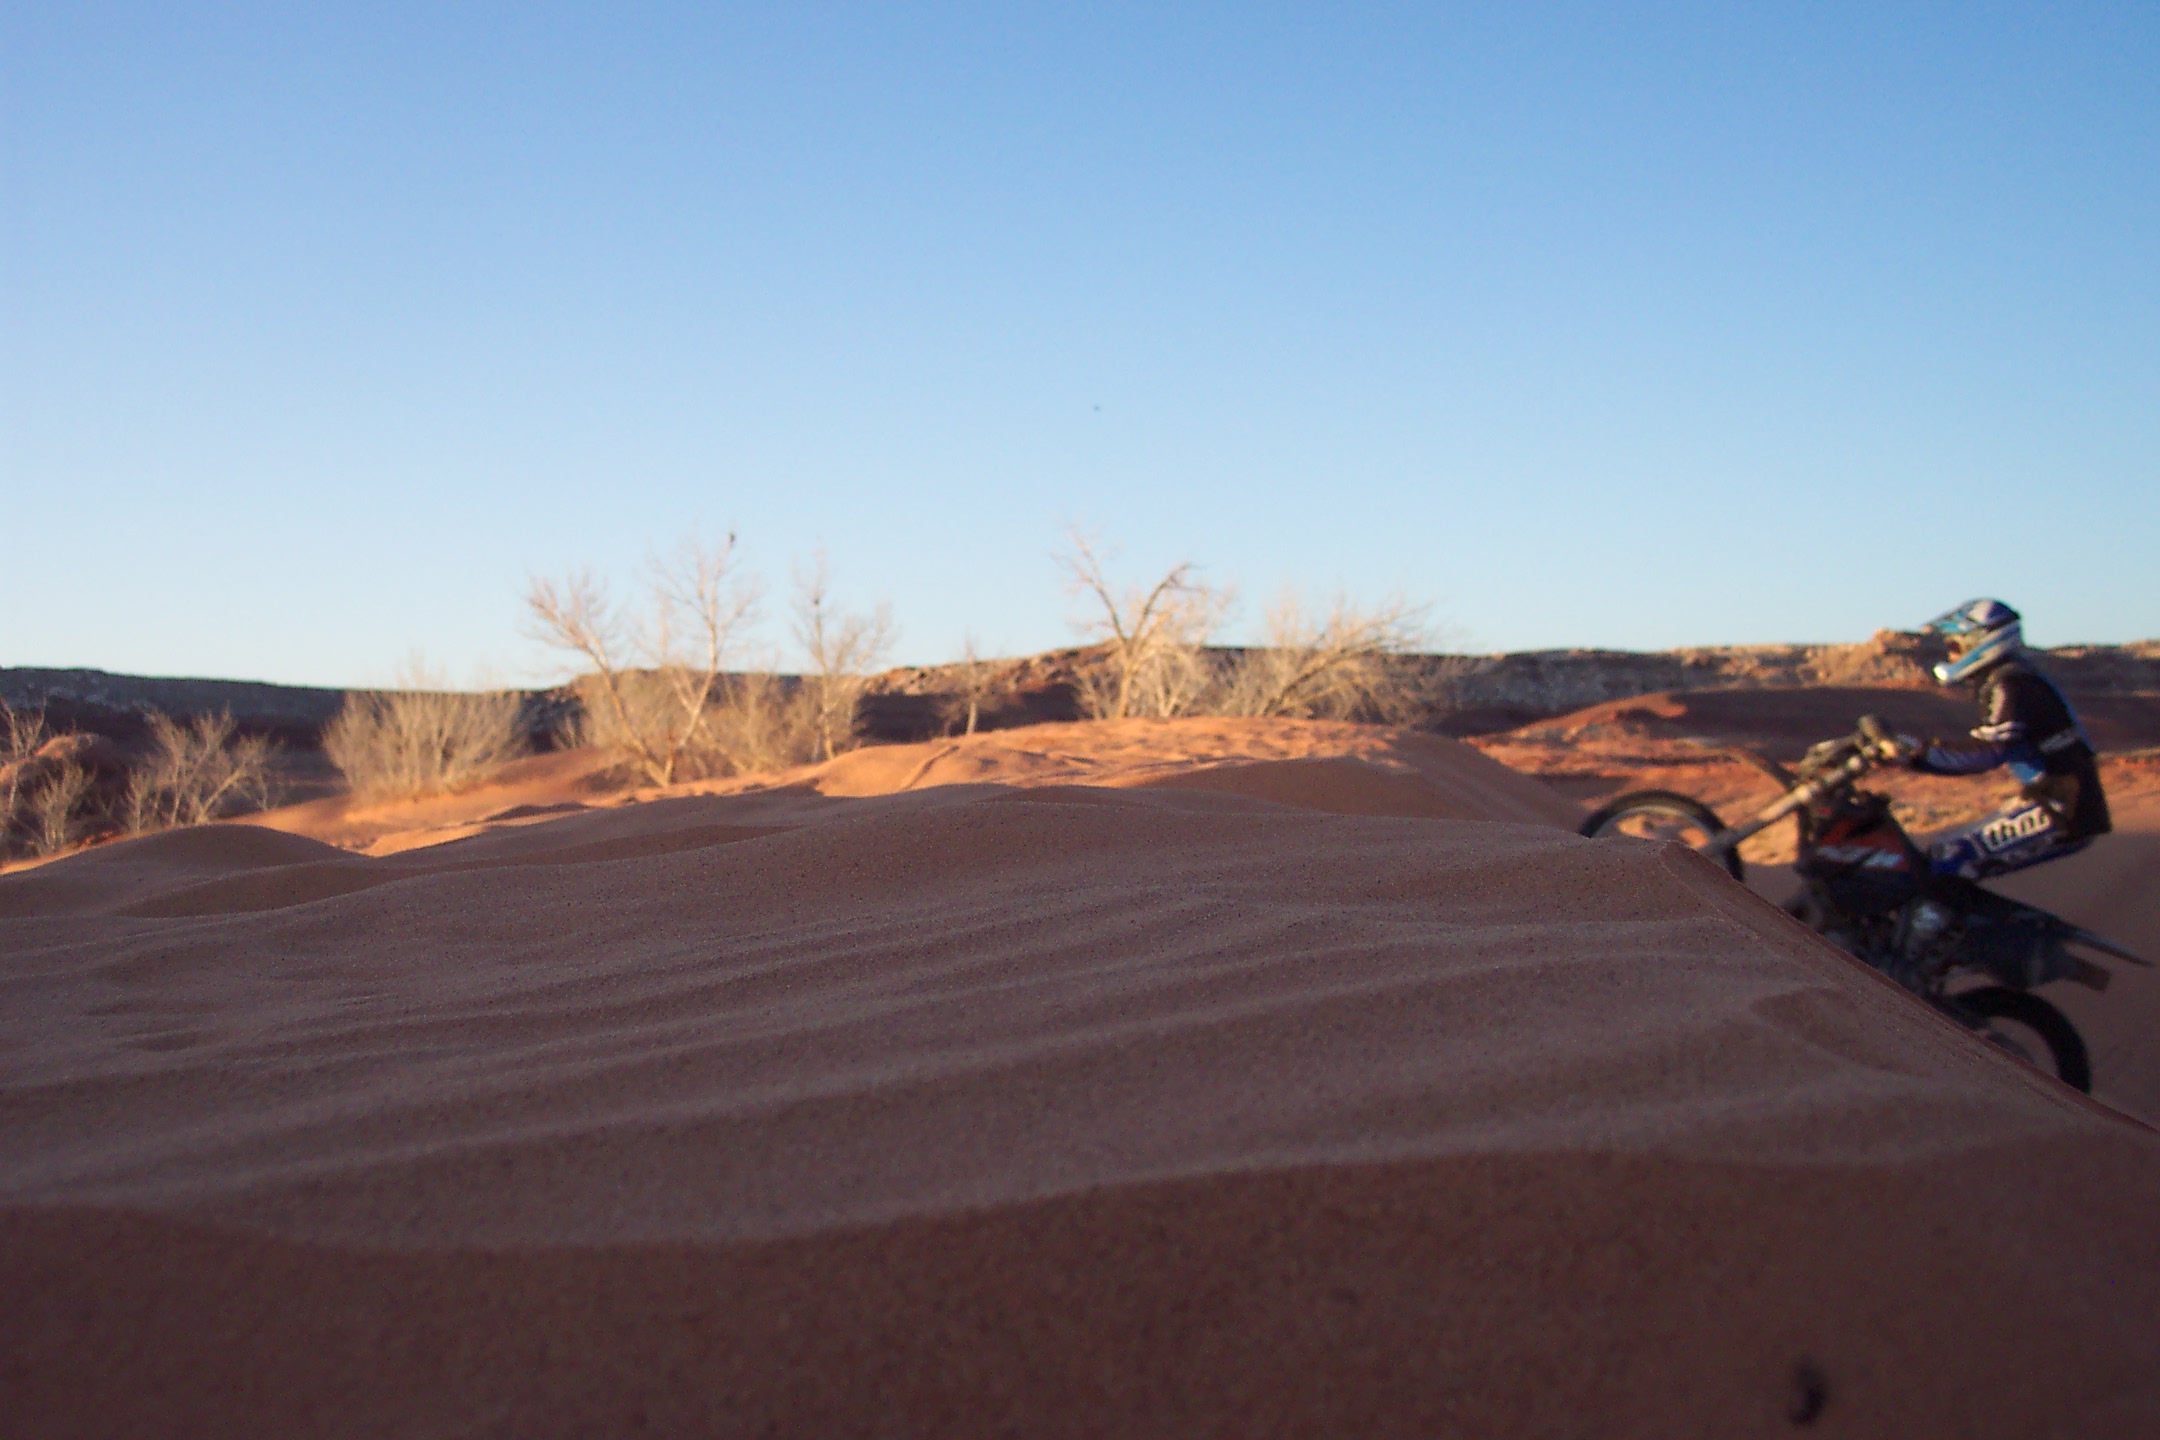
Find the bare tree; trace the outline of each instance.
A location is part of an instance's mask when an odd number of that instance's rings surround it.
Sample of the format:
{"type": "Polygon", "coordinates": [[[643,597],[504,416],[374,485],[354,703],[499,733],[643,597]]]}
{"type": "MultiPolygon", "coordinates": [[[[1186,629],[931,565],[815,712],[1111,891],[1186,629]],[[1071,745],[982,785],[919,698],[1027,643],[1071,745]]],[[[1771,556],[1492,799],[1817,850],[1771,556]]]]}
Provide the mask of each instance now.
{"type": "Polygon", "coordinates": [[[32,845],[38,855],[51,855],[66,849],[82,836],[78,826],[79,814],[93,787],[94,778],[89,771],[73,763],[65,763],[50,773],[45,782],[29,796],[33,822],[32,845]]]}
{"type": "Polygon", "coordinates": [[[755,579],[736,573],[733,533],[716,548],[692,538],[670,559],[653,558],[648,567],[649,606],[642,617],[616,609],[604,584],[584,570],[560,580],[534,578],[527,594],[527,634],[591,667],[582,684],[592,740],[625,752],[655,784],[672,784],[687,761],[710,760],[725,769],[730,763],[707,725],[707,708],[722,684],[725,663],[742,629],[754,618],[761,590],[755,579]]]}
{"type": "Polygon", "coordinates": [[[809,762],[818,752],[819,732],[816,699],[810,685],[762,670],[725,676],[707,713],[707,727],[738,773],[755,773],[779,770],[809,762]]]}
{"type": "Polygon", "coordinates": [[[1231,592],[1198,583],[1191,563],[1179,563],[1148,589],[1113,587],[1092,541],[1075,527],[1067,527],[1066,549],[1057,558],[1067,577],[1067,590],[1093,603],[1081,629],[1105,643],[1108,665],[1106,675],[1083,678],[1081,704],[1093,718],[1186,714],[1207,690],[1211,675],[1201,648],[1230,605],[1231,592]]]}
{"type": "Polygon", "coordinates": [[[4,845],[6,837],[39,767],[31,762],[51,735],[44,709],[18,711],[0,700],[0,845],[4,845]]]}
{"type": "Polygon", "coordinates": [[[99,751],[110,749],[93,737],[51,727],[43,709],[18,711],[0,701],[0,860],[21,849],[40,856],[54,854],[83,840],[99,826],[103,806],[95,767],[99,751]]]}
{"type": "Polygon", "coordinates": [[[185,725],[155,711],[150,714],[151,754],[130,774],[125,800],[127,829],[136,832],[205,823],[228,814],[268,808],[275,800],[274,744],[267,736],[240,736],[229,712],[197,715],[185,725]]]}
{"type": "Polygon", "coordinates": [[[0,764],[33,755],[52,734],[44,709],[18,711],[0,699],[0,764]]]}
{"type": "Polygon", "coordinates": [[[999,669],[997,662],[981,656],[975,637],[971,634],[965,638],[962,659],[949,670],[959,688],[947,696],[943,706],[943,716],[947,730],[958,729],[963,736],[976,733],[984,704],[1001,689],[998,685],[999,669]]]}
{"type": "Polygon", "coordinates": [[[1398,658],[1427,644],[1426,607],[1395,596],[1372,606],[1359,606],[1338,594],[1324,613],[1307,610],[1295,592],[1286,588],[1268,614],[1268,645],[1246,651],[1229,670],[1216,708],[1229,715],[1346,717],[1362,713],[1379,718],[1402,719],[1416,686],[1398,658]]]}
{"type": "Polygon", "coordinates": [[[797,568],[793,630],[810,666],[803,680],[811,699],[816,747],[812,759],[826,760],[852,746],[856,718],[869,670],[885,657],[892,644],[893,628],[889,604],[882,603],[870,614],[840,610],[830,598],[828,561],[821,549],[809,570],[797,568]]]}
{"type": "Polygon", "coordinates": [[[513,691],[461,692],[450,690],[446,676],[430,672],[417,653],[402,666],[393,691],[351,694],[323,734],[323,749],[357,796],[410,797],[441,792],[471,782],[525,751],[525,737],[519,726],[523,698],[513,691]]]}

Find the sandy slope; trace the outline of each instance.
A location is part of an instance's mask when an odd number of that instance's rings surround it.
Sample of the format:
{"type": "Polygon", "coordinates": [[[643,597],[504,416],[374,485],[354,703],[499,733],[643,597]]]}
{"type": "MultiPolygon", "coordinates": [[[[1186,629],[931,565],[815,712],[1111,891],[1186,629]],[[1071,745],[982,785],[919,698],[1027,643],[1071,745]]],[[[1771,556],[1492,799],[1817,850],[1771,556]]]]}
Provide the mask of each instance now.
{"type": "MultiPolygon", "coordinates": [[[[1631,789],[1667,789],[1698,797],[1730,821],[1770,802],[1779,791],[1758,769],[1731,758],[1732,745],[1790,761],[1814,741],[1849,731],[1859,713],[1877,713],[1898,728],[1918,733],[1955,734],[1972,719],[1968,700],[1942,692],[1851,687],[1796,691],[1711,691],[1641,696],[1613,702],[1474,742],[1484,752],[1592,806],[1631,789]]],[[[2160,734],[2160,709],[2148,695],[2090,701],[2087,722],[2102,747],[2101,767],[2117,829],[2085,852],[1997,883],[1999,889],[2103,934],[2149,959],[2160,961],[2160,751],[2116,747],[2150,746],[2160,734]]],[[[2093,1052],[2096,1094],[2125,1111],[2160,1125],[2160,971],[2110,962],[2114,983],[2102,994],[2062,982],[2041,992],[2071,1016],[2093,1052]]],[[[1866,784],[1891,796],[1907,829],[1920,836],[1968,822],[2015,792],[2006,773],[1960,779],[1877,771],[1866,784]]],[[[1744,847],[1752,884],[1775,901],[1791,894],[1792,827],[1781,824],[1744,847]]]]}
{"type": "Polygon", "coordinates": [[[1459,745],[1352,728],[1195,722],[1028,731],[860,755],[770,784],[581,809],[575,777],[459,801],[404,829],[378,816],[375,857],[265,827],[225,826],[114,845],[0,880],[0,1366],[18,1434],[1775,1434],[2107,1434],[2160,1424],[2160,1138],[1974,1043],[1681,850],[1572,837],[1573,806],[1459,745]]]}

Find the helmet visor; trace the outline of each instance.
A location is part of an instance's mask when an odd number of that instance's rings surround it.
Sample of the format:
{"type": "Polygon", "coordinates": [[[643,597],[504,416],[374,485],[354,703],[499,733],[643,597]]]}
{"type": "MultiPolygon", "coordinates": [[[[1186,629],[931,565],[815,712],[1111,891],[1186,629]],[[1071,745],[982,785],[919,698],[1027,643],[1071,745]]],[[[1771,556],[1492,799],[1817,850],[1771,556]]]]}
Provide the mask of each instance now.
{"type": "Polygon", "coordinates": [[[1997,600],[1983,598],[1969,601],[1934,618],[1923,627],[1923,633],[1951,637],[1979,635],[1996,632],[2019,621],[2018,612],[1997,600]]]}

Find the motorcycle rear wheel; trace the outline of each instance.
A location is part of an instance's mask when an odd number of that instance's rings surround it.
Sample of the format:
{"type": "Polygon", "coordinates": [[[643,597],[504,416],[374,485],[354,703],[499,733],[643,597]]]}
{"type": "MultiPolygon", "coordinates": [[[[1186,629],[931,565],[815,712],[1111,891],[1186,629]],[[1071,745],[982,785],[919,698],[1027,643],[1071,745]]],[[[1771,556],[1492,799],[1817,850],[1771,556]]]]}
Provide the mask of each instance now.
{"type": "MultiPolygon", "coordinates": [[[[1596,811],[1580,828],[1579,834],[1591,838],[1615,835],[1673,841],[1701,850],[1726,827],[1715,813],[1696,799],[1674,792],[1652,790],[1626,793],[1596,811]]],[[[1744,883],[1744,866],[1736,850],[1727,850],[1717,858],[1735,879],[1744,883]]]]}
{"type": "Polygon", "coordinates": [[[2086,1045],[2069,1019],[2051,1003],[2029,992],[2002,986],[1985,986],[1943,997],[1942,1003],[1959,1019],[1991,1042],[2060,1079],[2064,1083],[2086,1094],[2091,1090],[2091,1069],[2086,1045]]]}

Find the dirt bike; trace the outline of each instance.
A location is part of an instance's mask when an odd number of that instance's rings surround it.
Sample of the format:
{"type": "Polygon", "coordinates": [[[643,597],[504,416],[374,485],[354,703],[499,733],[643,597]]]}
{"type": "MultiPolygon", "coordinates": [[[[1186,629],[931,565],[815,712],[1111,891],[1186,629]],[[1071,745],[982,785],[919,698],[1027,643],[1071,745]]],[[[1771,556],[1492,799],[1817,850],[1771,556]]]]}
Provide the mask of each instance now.
{"type": "Polygon", "coordinates": [[[2080,927],[1964,880],[1931,876],[1928,859],[1893,816],[1889,796],[1856,787],[1873,768],[1900,756],[1899,743],[1874,716],[1865,716],[1853,734],[1817,744],[1790,770],[1744,749],[1726,752],[1771,776],[1785,793],[1740,825],[1727,826],[1706,804],[1682,794],[1651,789],[1622,795],[1594,813],[1579,830],[1584,836],[1629,835],[1689,843],[1745,882],[1740,844],[1790,816],[1798,826],[1795,871],[1805,887],[1785,908],[1845,952],[1885,974],[1946,1015],[2082,1091],[2091,1091],[2090,1061],[2082,1038],[2065,1014],[2030,989],[2063,979],[2104,991],[2111,974],[2068,949],[2072,944],[2145,967],[2151,963],[2080,927]],[[1941,929],[1918,929],[1922,893],[1935,903],[1930,917],[1941,929]],[[1973,976],[1992,983],[1964,985],[1973,976]]]}

